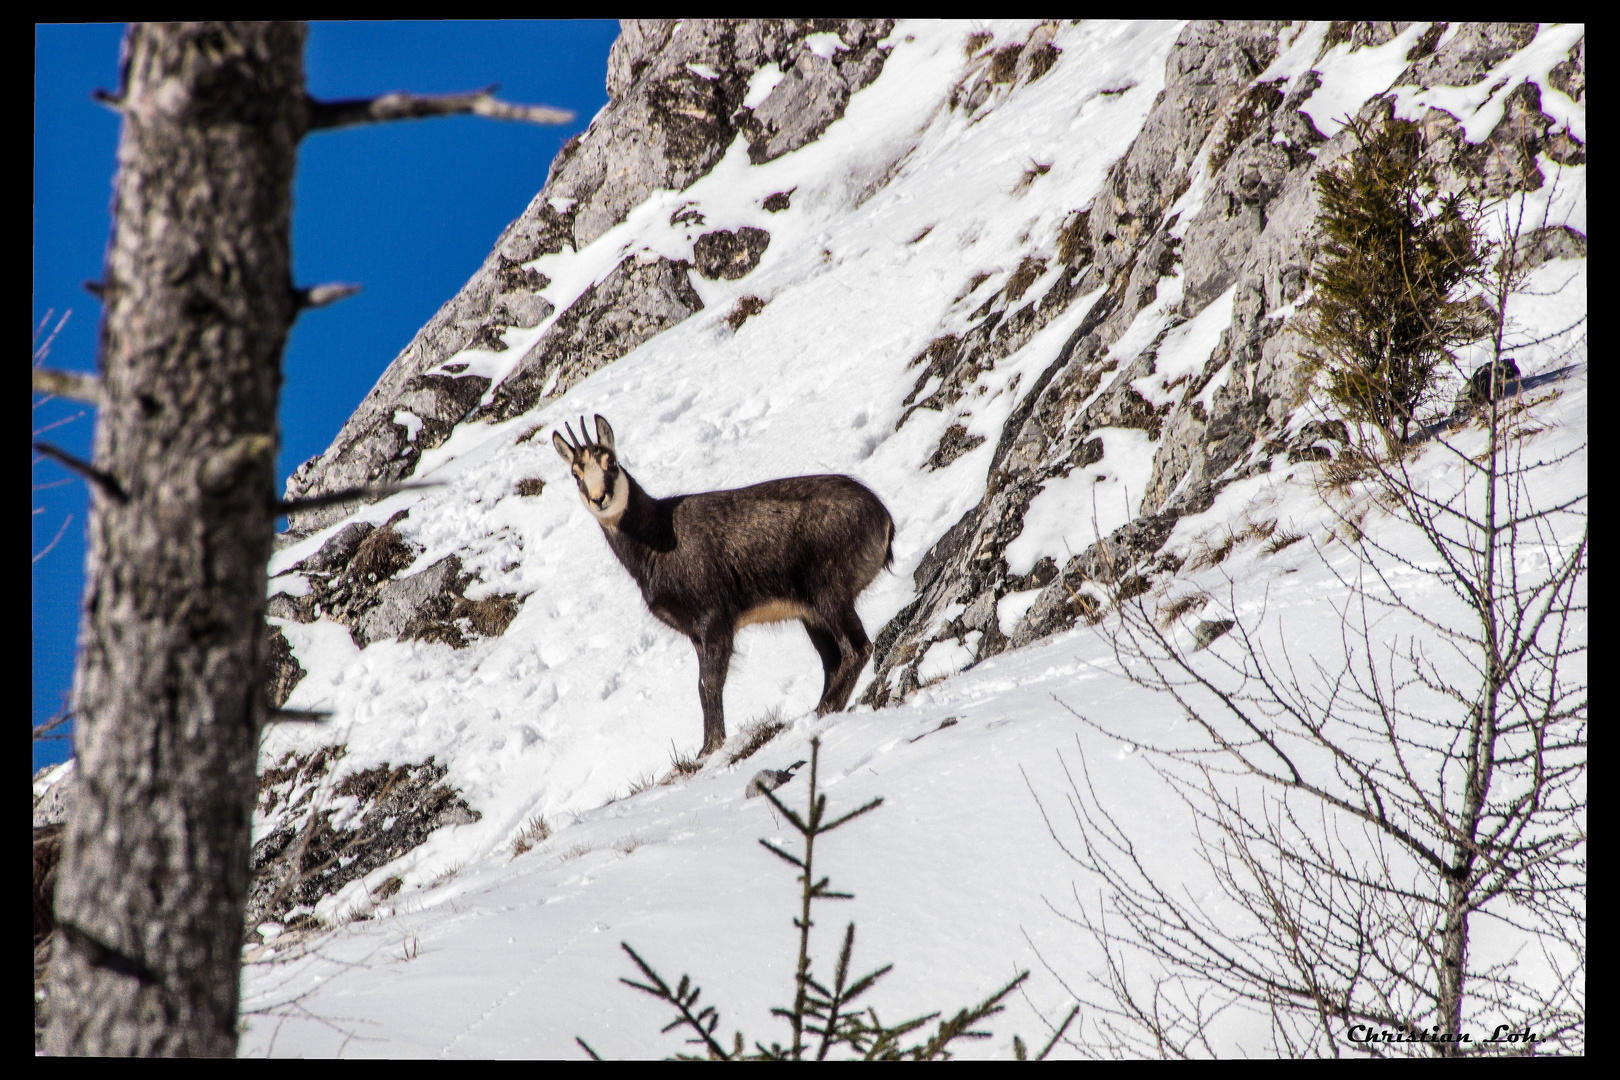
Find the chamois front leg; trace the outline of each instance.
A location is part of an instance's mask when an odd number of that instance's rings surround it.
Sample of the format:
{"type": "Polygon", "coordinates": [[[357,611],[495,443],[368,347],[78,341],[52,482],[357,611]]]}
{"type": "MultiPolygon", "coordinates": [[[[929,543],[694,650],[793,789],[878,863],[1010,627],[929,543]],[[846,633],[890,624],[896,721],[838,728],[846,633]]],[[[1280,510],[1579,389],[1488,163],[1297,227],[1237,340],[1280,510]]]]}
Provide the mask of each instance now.
{"type": "Polygon", "coordinates": [[[701,636],[693,639],[698,652],[700,668],[700,694],[704,723],[704,742],[701,755],[707,755],[717,750],[724,744],[726,737],[723,713],[723,690],[728,672],[733,643],[733,629],[728,625],[710,625],[701,636]]]}

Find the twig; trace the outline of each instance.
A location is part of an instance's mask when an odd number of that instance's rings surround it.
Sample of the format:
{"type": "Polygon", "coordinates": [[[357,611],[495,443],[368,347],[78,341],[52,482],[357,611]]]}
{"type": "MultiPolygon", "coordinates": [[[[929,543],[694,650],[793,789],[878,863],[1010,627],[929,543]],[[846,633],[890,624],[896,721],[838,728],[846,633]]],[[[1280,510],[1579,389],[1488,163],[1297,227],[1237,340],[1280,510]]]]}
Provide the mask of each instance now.
{"type": "Polygon", "coordinates": [[[63,521],[52,540],[39,552],[33,555],[31,562],[36,563],[51,551],[58,543],[64,534],[67,527],[73,519],[71,512],[63,521]]]}
{"type": "Polygon", "coordinates": [[[35,450],[57,461],[70,469],[83,475],[108,497],[121,504],[127,503],[129,499],[127,492],[112,475],[85,462],[50,444],[36,441],[32,445],[35,450]]]}

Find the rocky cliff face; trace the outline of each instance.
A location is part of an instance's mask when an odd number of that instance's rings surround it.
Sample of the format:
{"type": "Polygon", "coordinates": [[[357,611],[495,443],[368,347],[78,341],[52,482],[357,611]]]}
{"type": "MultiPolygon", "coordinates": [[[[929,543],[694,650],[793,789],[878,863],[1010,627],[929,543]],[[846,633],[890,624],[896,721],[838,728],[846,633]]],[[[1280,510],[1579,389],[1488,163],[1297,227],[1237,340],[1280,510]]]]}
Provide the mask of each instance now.
{"type": "MultiPolygon", "coordinates": [[[[975,660],[1037,640],[1099,614],[1098,600],[1083,589],[1092,580],[1131,592],[1180,567],[1172,557],[1155,558],[1181,514],[1205,511],[1226,483],[1301,457],[1335,428],[1307,419],[1292,304],[1304,290],[1320,233],[1315,221],[1314,174],[1355,148],[1348,128],[1328,139],[1302,109],[1322,82],[1312,69],[1291,77],[1261,78],[1291,33],[1283,23],[1193,23],[1183,32],[1167,64],[1165,89],[1128,153],[1111,169],[1105,193],[1077,214],[1058,276],[1044,296],[1016,308],[1012,289],[985,305],[981,324],[958,341],[934,343],[926,371],[944,379],[934,398],[958,396],[995,361],[998,341],[1036,329],[1080,293],[1104,292],[1004,426],[983,498],[935,544],[916,570],[917,599],[882,630],[865,702],[882,706],[916,689],[923,657],[934,643],[953,641],[971,649],[975,660]],[[1102,428],[1140,429],[1155,447],[1152,474],[1132,519],[1065,563],[1043,558],[1029,573],[1011,574],[1005,554],[1042,484],[1104,459],[1102,428]],[[1228,292],[1231,306],[1217,345],[1202,369],[1156,378],[1160,344],[1228,292]],[[1177,288],[1156,338],[1121,366],[1109,349],[1166,287],[1177,288]],[[1039,590],[1008,632],[999,613],[1010,594],[1039,590]]],[[[1469,143],[1456,117],[1436,108],[1420,115],[1429,149],[1453,184],[1491,195],[1542,187],[1538,156],[1564,164],[1584,163],[1584,145],[1542,110],[1534,82],[1513,89],[1501,118],[1483,142],[1469,143]]],[[[1534,24],[1464,25],[1450,36],[1436,23],[1412,42],[1396,86],[1470,86],[1536,36],[1534,24]]],[[[1411,23],[1334,23],[1320,46],[1377,47],[1409,32],[1411,23]]],[[[1583,91],[1584,36],[1559,67],[1574,97],[1583,91]]],[[[1390,115],[1391,100],[1381,96],[1359,105],[1360,116],[1390,115]]],[[[1541,242],[1581,244],[1562,232],[1541,242]]]]}
{"type": "MultiPolygon", "coordinates": [[[[1305,415],[1294,316],[1317,244],[1313,176],[1353,148],[1350,132],[1324,114],[1322,61],[1376,49],[1389,93],[1348,97],[1344,108],[1369,117],[1398,108],[1418,119],[1450,183],[1493,194],[1542,186],[1541,162],[1584,163],[1584,136],[1544,107],[1535,80],[1489,87],[1465,118],[1440,107],[1446,88],[1483,87],[1488,74],[1539,39],[1534,24],[1335,23],[1309,32],[1300,24],[1196,22],[1184,28],[1166,63],[1163,92],[1093,202],[1073,208],[1054,249],[1033,244],[1006,283],[976,309],[967,329],[936,338],[918,355],[901,427],[919,410],[947,411],[1052,321],[1084,304],[1082,320],[1031,382],[1000,431],[982,498],[934,542],[914,572],[915,599],[882,629],[865,701],[881,707],[919,686],[922,660],[932,645],[951,640],[980,659],[1067,628],[1097,610],[1086,581],[1149,582],[1177,566],[1158,555],[1179,516],[1204,510],[1231,480],[1323,452],[1336,430],[1305,415]],[[1006,555],[1043,487],[1108,460],[1114,432],[1147,442],[1152,472],[1125,521],[1060,565],[1051,555],[1015,572],[1006,555]],[[1170,359],[1191,334],[1215,335],[1207,360],[1185,370],[1170,359]],[[1486,131],[1469,130],[1484,115],[1497,117],[1486,131]]],[[[526,262],[598,240],[656,191],[682,190],[708,173],[739,137],[754,163],[774,160],[819,139],[883,70],[892,23],[880,20],[688,21],[628,20],[608,62],[609,106],[555,160],[545,188],[499,239],[484,266],[397,358],[324,455],[304,464],[287,485],[291,497],[409,476],[423,452],[443,442],[458,424],[507,420],[539,407],[704,306],[688,275],[733,279],[747,273],[771,240],[766,229],[703,232],[688,259],[626,257],[559,314],[538,292],[549,283],[526,262]],[[465,349],[504,352],[506,331],[547,327],[497,383],[449,360],[465,349]]],[[[967,73],[942,106],[977,121],[1063,61],[1052,24],[1038,24],[1019,40],[981,49],[969,40],[967,73]]],[[[1584,35],[1545,76],[1562,97],[1584,104],[1584,35]]],[[[940,469],[984,440],[951,425],[925,466],[940,469]]],[[[289,539],[305,536],[350,514],[352,505],[298,514],[289,539]]],[[[1555,253],[1584,253],[1585,235],[1566,228],[1532,240],[1555,253]]],[[[409,624],[413,613],[390,609],[392,621],[355,616],[367,640],[409,624]]],[[[333,580],[342,575],[341,532],[315,560],[333,580]]],[[[764,201],[766,211],[787,206],[786,191],[764,201]]]]}
{"type": "MultiPolygon", "coordinates": [[[[481,405],[491,381],[442,366],[467,347],[504,351],[503,330],[536,328],[555,312],[538,292],[549,283],[522,264],[567,247],[581,250],[621,221],[655,189],[683,190],[708,173],[737,136],[747,138],[751,160],[770,161],[814,141],[842,115],[851,96],[879,76],[887,53],[877,44],[892,29],[892,20],[628,20],[610,55],[607,87],[611,100],[583,134],[564,145],[541,192],[502,235],[482,267],[397,357],[324,454],[302,465],[288,481],[288,498],[409,477],[423,452],[441,444],[459,422],[507,419],[566,392],[570,386],[703,307],[685,278],[691,264],[664,259],[645,265],[631,258],[574,302],[481,405]],[[745,102],[751,81],[772,64],[781,77],[759,103],[745,102]]],[[[300,513],[292,519],[289,539],[307,535],[353,512],[354,503],[300,513]]]]}

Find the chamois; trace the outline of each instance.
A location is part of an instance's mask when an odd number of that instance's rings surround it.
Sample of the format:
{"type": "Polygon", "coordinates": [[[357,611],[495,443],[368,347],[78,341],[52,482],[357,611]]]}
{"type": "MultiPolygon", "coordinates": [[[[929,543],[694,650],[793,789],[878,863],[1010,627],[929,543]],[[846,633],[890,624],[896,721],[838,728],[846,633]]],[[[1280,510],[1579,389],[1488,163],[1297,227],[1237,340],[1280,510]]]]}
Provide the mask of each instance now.
{"type": "Polygon", "coordinates": [[[703,755],[717,750],[725,741],[722,696],[736,632],[748,624],[800,620],[824,664],[825,683],[816,712],[824,714],[844,708],[873,649],[853,603],[881,570],[892,564],[893,519],[877,495],[849,476],[819,475],[780,479],[737,489],[655,498],[647,494],[618,461],[612,427],[597,414],[595,442],[589,442],[582,416],[580,437],[553,432],[554,448],[570,466],[584,504],[601,526],[611,549],[638,585],[650,613],[694,642],[699,661],[699,691],[704,723],[703,755]]]}

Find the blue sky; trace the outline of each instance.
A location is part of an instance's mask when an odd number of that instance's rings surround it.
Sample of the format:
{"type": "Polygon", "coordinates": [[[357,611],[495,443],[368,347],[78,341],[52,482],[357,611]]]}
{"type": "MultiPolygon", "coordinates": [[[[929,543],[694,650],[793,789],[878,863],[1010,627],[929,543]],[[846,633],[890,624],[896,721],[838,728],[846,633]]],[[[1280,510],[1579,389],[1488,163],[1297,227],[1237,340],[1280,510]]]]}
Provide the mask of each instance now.
{"type": "MultiPolygon", "coordinates": [[[[365,291],[330,308],[305,313],[294,328],[284,359],[279,478],[324,449],[353,409],[411,337],[478,267],[501,231],[541,188],[555,152],[605,104],[606,56],[619,28],[614,20],[553,22],[319,23],[310,26],[306,56],[308,91],[321,98],[368,96],[395,90],[429,93],[464,91],[499,82],[504,100],[568,107],[578,114],[573,126],[546,128],[463,117],[378,125],[312,135],[301,147],[294,205],[293,244],[297,282],[358,281],[365,291]]],[[[101,276],[119,118],[90,98],[94,89],[115,87],[122,25],[36,25],[34,157],[33,327],[73,310],[46,363],[66,369],[93,370],[99,306],[80,284],[101,276]]],[[[41,552],[62,529],[61,540],[33,566],[33,723],[55,716],[68,699],[83,582],[85,488],[48,460],[33,467],[33,552],[41,552]]],[[[59,400],[34,409],[34,428],[67,420],[41,437],[88,458],[95,417],[59,400]]],[[[65,740],[35,743],[34,769],[63,759],[71,752],[65,740]]]]}

